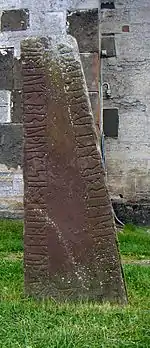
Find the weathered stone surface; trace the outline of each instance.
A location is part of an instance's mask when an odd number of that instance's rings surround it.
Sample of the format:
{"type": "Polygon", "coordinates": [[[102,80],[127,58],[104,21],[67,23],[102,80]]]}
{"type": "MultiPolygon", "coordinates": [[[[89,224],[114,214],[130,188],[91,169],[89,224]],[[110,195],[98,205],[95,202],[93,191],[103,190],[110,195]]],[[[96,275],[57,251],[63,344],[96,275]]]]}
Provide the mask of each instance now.
{"type": "Polygon", "coordinates": [[[11,48],[5,48],[7,49],[1,48],[0,51],[0,90],[5,90],[3,89],[10,90],[11,90],[13,85],[13,49],[11,48]]]}
{"type": "Polygon", "coordinates": [[[92,108],[93,114],[95,121],[95,122],[99,129],[100,125],[100,102],[99,93],[97,92],[89,92],[89,95],[92,108]]]}
{"type": "Polygon", "coordinates": [[[14,90],[20,90],[18,91],[22,90],[22,79],[21,64],[21,59],[18,59],[14,58],[13,65],[13,86],[14,90]]]}
{"type": "Polygon", "coordinates": [[[58,300],[71,299],[109,300],[111,301],[126,302],[126,297],[116,242],[111,206],[104,176],[93,117],[91,111],[88,94],[77,47],[75,40],[69,36],[59,41],[41,39],[29,40],[22,42],[24,111],[24,171],[25,193],[24,199],[25,213],[25,282],[26,292],[35,296],[43,297],[50,296],[58,300]]]}
{"type": "Polygon", "coordinates": [[[11,116],[12,122],[17,123],[22,123],[23,119],[23,115],[22,98],[22,91],[17,90],[13,90],[12,95],[12,104],[13,102],[12,107],[12,118],[11,116]]]}
{"type": "Polygon", "coordinates": [[[16,9],[18,10],[13,10],[3,11],[1,18],[1,31],[15,31],[26,30],[29,24],[29,13],[28,9],[16,9]]]}
{"type": "Polygon", "coordinates": [[[118,0],[115,4],[116,9],[111,11],[102,11],[101,16],[100,31],[107,34],[115,33],[115,43],[117,56],[109,59],[103,59],[103,81],[109,82],[111,90],[111,98],[104,101],[104,108],[118,108],[119,112],[119,126],[118,139],[106,138],[105,143],[106,165],[108,169],[107,181],[109,186],[109,191],[113,200],[117,200],[119,197],[118,193],[122,193],[124,205],[127,203],[127,210],[121,206],[116,212],[121,219],[120,208],[123,213],[123,221],[130,221],[135,223],[144,221],[139,210],[145,210],[145,223],[149,224],[149,207],[143,205],[142,200],[147,200],[149,206],[150,189],[150,177],[149,173],[150,165],[150,149],[149,145],[150,133],[150,110],[149,99],[150,91],[149,76],[150,66],[149,51],[150,33],[149,29],[150,17],[150,2],[147,0],[126,1],[118,0]],[[130,203],[133,200],[142,207],[131,211],[130,215],[130,203]],[[129,26],[129,32],[122,32],[122,26],[129,26]],[[124,218],[128,216],[128,220],[124,218]]]}
{"type": "Polygon", "coordinates": [[[0,123],[9,123],[11,120],[10,105],[11,107],[11,92],[7,90],[0,90],[0,123]]]}
{"type": "Polygon", "coordinates": [[[89,91],[92,92],[98,92],[99,90],[99,80],[100,70],[99,61],[99,57],[98,53],[81,53],[80,55],[82,63],[87,85],[89,91]]]}
{"type": "Polygon", "coordinates": [[[22,129],[22,125],[18,125],[7,124],[3,125],[0,125],[0,162],[1,164],[5,164],[8,168],[16,168],[20,165],[22,164],[22,140],[23,136],[22,129]]]}
{"type": "Polygon", "coordinates": [[[68,33],[75,37],[78,43],[80,53],[91,52],[99,52],[99,38],[98,25],[99,21],[98,16],[98,11],[99,10],[95,9],[94,10],[82,11],[77,11],[69,14],[68,16],[68,20],[69,26],[68,33]]]}

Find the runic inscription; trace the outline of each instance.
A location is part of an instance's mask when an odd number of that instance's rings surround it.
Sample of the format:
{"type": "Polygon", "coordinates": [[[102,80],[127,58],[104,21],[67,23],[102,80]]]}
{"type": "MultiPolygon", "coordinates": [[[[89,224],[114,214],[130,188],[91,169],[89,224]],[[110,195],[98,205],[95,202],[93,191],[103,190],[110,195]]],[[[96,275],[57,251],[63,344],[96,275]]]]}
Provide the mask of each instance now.
{"type": "Polygon", "coordinates": [[[126,296],[117,247],[110,201],[105,182],[105,177],[101,161],[95,127],[84,76],[76,43],[70,36],[61,40],[37,39],[26,40],[22,44],[23,95],[24,113],[24,171],[25,193],[24,197],[25,215],[25,287],[28,294],[40,297],[52,297],[59,300],[70,299],[113,300],[111,301],[126,302],[126,296]]]}

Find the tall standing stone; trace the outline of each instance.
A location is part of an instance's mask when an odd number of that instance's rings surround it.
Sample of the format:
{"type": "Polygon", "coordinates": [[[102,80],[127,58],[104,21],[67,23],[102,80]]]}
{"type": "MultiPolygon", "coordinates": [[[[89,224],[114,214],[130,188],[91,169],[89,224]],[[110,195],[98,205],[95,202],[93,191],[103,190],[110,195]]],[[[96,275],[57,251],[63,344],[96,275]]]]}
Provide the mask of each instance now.
{"type": "Polygon", "coordinates": [[[76,41],[71,37],[66,36],[60,40],[54,39],[32,39],[22,42],[23,88],[24,118],[24,174],[25,192],[24,196],[25,216],[25,285],[27,294],[43,297],[51,296],[57,300],[72,299],[81,299],[108,300],[126,302],[126,296],[117,247],[111,206],[105,180],[91,107],[76,41]]]}

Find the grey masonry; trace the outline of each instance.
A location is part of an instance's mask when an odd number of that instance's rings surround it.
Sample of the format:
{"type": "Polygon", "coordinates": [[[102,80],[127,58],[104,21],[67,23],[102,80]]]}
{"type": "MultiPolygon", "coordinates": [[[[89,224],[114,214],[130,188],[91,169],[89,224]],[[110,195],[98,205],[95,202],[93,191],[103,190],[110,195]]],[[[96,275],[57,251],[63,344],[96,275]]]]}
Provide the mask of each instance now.
{"type": "MultiPolygon", "coordinates": [[[[108,117],[108,110],[113,119],[113,110],[118,109],[119,120],[118,137],[108,136],[105,139],[105,147],[107,178],[111,196],[115,203],[115,207],[119,217],[127,221],[132,221],[148,224],[150,223],[150,97],[150,86],[149,81],[150,77],[149,73],[150,69],[150,2],[147,0],[122,1],[116,0],[114,9],[103,9],[101,12],[100,28],[102,39],[108,40],[105,44],[105,49],[110,50],[110,35],[114,34],[116,54],[103,58],[102,67],[103,82],[109,82],[111,90],[111,98],[107,99],[104,94],[104,101],[103,105],[107,112],[106,117],[108,117]]],[[[115,119],[111,121],[116,123],[115,119]]]]}
{"type": "MultiPolygon", "coordinates": [[[[83,49],[82,54],[83,66],[90,65],[91,76],[88,80],[88,85],[92,104],[95,114],[98,114],[99,109],[98,88],[98,55],[99,44],[98,37],[98,1],[41,1],[18,1],[13,0],[9,1],[1,1],[0,6],[0,25],[1,29],[0,36],[0,216],[23,217],[23,187],[22,164],[22,145],[23,141],[22,124],[22,84],[20,58],[20,43],[24,38],[32,36],[34,37],[39,36],[63,35],[66,31],[67,25],[67,11],[72,11],[79,10],[83,11],[83,17],[85,17],[84,13],[86,9],[89,11],[95,11],[95,21],[93,25],[91,16],[91,27],[96,28],[95,42],[97,54],[95,58],[95,47],[93,52],[86,50],[85,55],[83,49]],[[97,71],[93,73],[92,66],[97,60],[97,71]]],[[[87,22],[84,31],[86,37],[87,22]]],[[[90,42],[90,36],[87,44],[90,42]]]]}

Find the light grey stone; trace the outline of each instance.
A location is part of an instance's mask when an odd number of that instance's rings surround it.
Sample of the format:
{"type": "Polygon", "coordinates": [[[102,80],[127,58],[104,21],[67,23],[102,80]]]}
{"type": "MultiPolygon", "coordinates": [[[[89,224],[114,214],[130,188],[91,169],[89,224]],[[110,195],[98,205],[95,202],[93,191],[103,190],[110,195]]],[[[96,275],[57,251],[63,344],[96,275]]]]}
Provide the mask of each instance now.
{"type": "Polygon", "coordinates": [[[0,123],[7,123],[11,122],[11,92],[6,90],[0,90],[0,123]]]}
{"type": "Polygon", "coordinates": [[[103,81],[108,82],[111,88],[111,98],[104,101],[104,108],[113,108],[117,107],[119,111],[119,130],[118,139],[107,138],[105,141],[105,148],[107,176],[109,187],[112,197],[117,198],[122,185],[122,193],[125,200],[138,200],[150,197],[150,193],[148,189],[150,182],[149,168],[150,164],[150,86],[149,82],[150,60],[150,2],[147,0],[142,1],[138,0],[115,0],[115,11],[105,11],[101,17],[102,20],[100,25],[102,33],[116,33],[115,37],[117,58],[103,59],[103,81]],[[122,25],[129,25],[129,33],[122,32],[122,25]]]}

